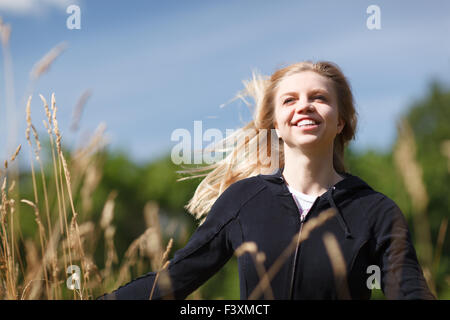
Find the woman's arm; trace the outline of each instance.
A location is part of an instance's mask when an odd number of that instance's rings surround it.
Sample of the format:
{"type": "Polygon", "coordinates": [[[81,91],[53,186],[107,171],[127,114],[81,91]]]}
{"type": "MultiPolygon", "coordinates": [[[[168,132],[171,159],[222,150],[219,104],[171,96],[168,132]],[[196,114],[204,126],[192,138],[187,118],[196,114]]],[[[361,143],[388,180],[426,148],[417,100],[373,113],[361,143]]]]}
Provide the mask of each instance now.
{"type": "Polygon", "coordinates": [[[377,214],[373,229],[375,235],[376,241],[375,255],[377,263],[381,270],[381,287],[386,299],[436,299],[429,289],[425,280],[422,269],[418,261],[415,249],[412,242],[409,228],[406,220],[401,210],[392,199],[387,198],[388,202],[384,202],[383,209],[377,214]]]}
{"type": "MultiPolygon", "coordinates": [[[[216,200],[203,224],[199,226],[190,239],[185,247],[176,252],[167,269],[170,281],[170,286],[164,285],[162,275],[159,276],[152,296],[152,300],[167,298],[184,299],[191,293],[212,276],[230,259],[234,252],[228,239],[229,229],[235,220],[229,209],[230,201],[225,201],[223,195],[216,200]]],[[[121,287],[111,293],[104,295],[96,299],[108,300],[113,299],[131,299],[136,300],[149,299],[152,288],[155,281],[156,272],[150,272],[141,276],[121,287]]]]}

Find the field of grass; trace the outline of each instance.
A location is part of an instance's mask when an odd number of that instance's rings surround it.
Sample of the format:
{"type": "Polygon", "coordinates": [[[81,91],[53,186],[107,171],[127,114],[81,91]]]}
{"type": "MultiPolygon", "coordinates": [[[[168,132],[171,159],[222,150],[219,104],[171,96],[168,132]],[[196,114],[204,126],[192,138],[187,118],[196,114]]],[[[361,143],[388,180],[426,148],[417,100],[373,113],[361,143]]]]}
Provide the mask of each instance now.
{"type": "MultiPolygon", "coordinates": [[[[93,299],[151,270],[158,271],[158,277],[167,277],[165,269],[175,244],[179,246],[186,242],[185,230],[175,235],[167,229],[177,229],[161,213],[160,203],[148,200],[142,213],[145,224],[144,232],[128,245],[124,253],[119,255],[115,241],[119,227],[114,222],[117,190],[107,190],[107,196],[100,216],[92,213],[93,198],[103,174],[102,152],[107,142],[104,136],[104,128],[101,124],[95,133],[79,147],[72,150],[65,150],[57,116],[58,108],[57,97],[53,94],[49,97],[27,95],[26,118],[26,146],[18,145],[15,152],[3,161],[0,171],[0,299],[93,299]],[[31,112],[31,104],[41,105],[40,112],[45,119],[42,124],[34,124],[31,112]],[[17,158],[29,156],[29,168],[19,168],[17,158]]],[[[416,141],[406,120],[399,128],[399,136],[394,152],[393,163],[410,199],[415,241],[428,285],[439,299],[450,299],[448,265],[448,259],[442,260],[448,219],[445,212],[439,224],[437,236],[433,238],[427,210],[429,202],[428,191],[424,182],[422,169],[416,158],[416,141]]],[[[265,270],[262,262],[264,256],[253,243],[244,243],[236,252],[236,256],[249,253],[254,260],[261,282],[251,297],[263,292],[267,299],[272,297],[269,281],[276,273],[285,256],[289,254],[297,241],[303,241],[308,235],[307,229],[283,254],[270,270],[265,270]]],[[[227,266],[227,275],[219,273],[187,298],[192,299],[204,299],[203,292],[210,292],[215,283],[229,281],[229,292],[217,293],[213,298],[239,298],[236,262],[234,258],[227,266]]],[[[30,75],[30,89],[64,49],[64,43],[54,48],[36,64],[30,75]]],[[[337,278],[345,276],[345,268],[335,239],[331,235],[324,240],[337,278]]],[[[0,21],[0,28],[4,57],[5,80],[10,81],[8,74],[11,70],[8,44],[10,33],[9,26],[0,21]]],[[[450,171],[450,139],[442,143],[441,154],[448,158],[450,171]]],[[[320,225],[334,213],[325,211],[318,220],[311,221],[311,228],[320,225]]],[[[372,299],[384,299],[380,290],[374,290],[372,299]]],[[[77,107],[79,113],[86,99],[87,93],[77,107]]],[[[78,119],[75,112],[74,123],[78,119]]]]}

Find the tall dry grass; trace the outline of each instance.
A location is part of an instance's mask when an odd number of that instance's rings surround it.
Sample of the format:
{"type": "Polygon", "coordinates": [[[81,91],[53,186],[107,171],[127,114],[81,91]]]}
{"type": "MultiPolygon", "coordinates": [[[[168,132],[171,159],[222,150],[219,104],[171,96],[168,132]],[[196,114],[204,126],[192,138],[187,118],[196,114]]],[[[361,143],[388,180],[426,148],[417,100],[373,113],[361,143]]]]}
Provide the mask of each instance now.
{"type": "Polygon", "coordinates": [[[49,139],[51,170],[54,177],[48,177],[41,156],[41,145],[38,132],[31,119],[31,95],[26,104],[26,118],[27,126],[25,134],[29,147],[33,199],[15,199],[11,194],[15,186],[15,181],[8,181],[9,167],[19,156],[23,146],[19,145],[10,159],[5,160],[2,175],[0,214],[1,241],[0,252],[0,299],[91,299],[130,280],[132,276],[131,269],[137,266],[138,273],[142,273],[150,268],[157,270],[161,283],[170,283],[165,272],[172,243],[172,239],[164,250],[158,213],[160,209],[156,203],[149,202],[145,208],[145,216],[148,223],[148,229],[130,245],[120,266],[114,243],[115,227],[113,223],[116,191],[111,192],[104,206],[99,226],[88,220],[80,221],[78,212],[74,202],[74,190],[81,189],[81,207],[88,211],[93,203],[91,197],[101,177],[100,168],[96,155],[106,144],[103,136],[104,125],[100,126],[93,136],[85,145],[78,148],[68,158],[62,147],[62,134],[58,126],[57,115],[58,108],[54,94],[52,94],[50,108],[45,98],[41,95],[42,111],[47,117],[44,126],[49,139]],[[29,238],[25,239],[16,236],[20,226],[16,226],[14,217],[17,207],[20,203],[31,208],[37,228],[38,241],[29,238]],[[95,250],[99,237],[102,233],[105,245],[105,261],[104,268],[100,270],[94,261],[95,250]],[[70,266],[79,266],[80,272],[79,287],[69,291],[67,280],[70,275],[66,272],[70,266]],[[151,262],[147,266],[144,262],[145,258],[151,262]],[[20,245],[24,247],[23,252],[18,249],[20,245]]]}
{"type": "MultiPolygon", "coordinates": [[[[46,172],[42,158],[42,148],[37,127],[33,124],[31,112],[32,96],[28,96],[25,107],[27,128],[25,134],[29,149],[29,159],[32,181],[33,199],[20,199],[18,166],[11,167],[23,153],[23,147],[19,144],[0,170],[0,299],[91,299],[131,280],[134,272],[141,274],[150,270],[157,270],[157,279],[163,290],[170,291],[170,279],[167,270],[172,243],[172,238],[165,247],[158,215],[159,205],[150,201],[144,209],[147,230],[131,244],[120,262],[114,243],[116,228],[114,224],[114,209],[117,192],[111,191],[104,205],[99,226],[88,219],[92,206],[92,196],[102,177],[102,165],[96,154],[106,146],[105,127],[102,123],[87,143],[78,147],[69,156],[62,148],[62,135],[57,118],[58,105],[54,94],[50,96],[50,107],[43,95],[39,95],[42,105],[41,111],[46,116],[43,125],[49,141],[51,172],[46,172]],[[20,209],[31,214],[37,227],[37,239],[23,238],[19,216],[20,209]],[[68,267],[74,265],[79,266],[81,271],[80,287],[74,290],[67,289],[68,267]],[[100,269],[94,261],[96,245],[101,237],[105,244],[104,268],[100,269]],[[80,190],[80,208],[75,207],[74,190],[80,190]]],[[[439,263],[448,222],[445,217],[442,221],[436,245],[432,245],[428,218],[426,214],[428,200],[420,166],[415,159],[415,144],[413,134],[407,123],[403,122],[399,127],[399,139],[394,154],[397,167],[403,178],[414,207],[413,219],[418,242],[422,246],[419,257],[424,268],[425,277],[432,291],[436,294],[434,281],[439,263]]],[[[248,253],[253,259],[260,281],[248,298],[253,299],[262,295],[267,299],[274,299],[270,283],[286,260],[300,243],[306,239],[311,231],[333,216],[334,212],[329,211],[321,214],[318,219],[310,219],[301,233],[295,235],[290,245],[281,252],[279,258],[268,269],[264,266],[265,256],[254,243],[245,243],[234,252],[238,256],[248,253]]],[[[348,289],[345,285],[346,271],[340,250],[334,237],[328,234],[323,240],[330,258],[341,298],[349,298],[348,289]]],[[[6,91],[9,96],[13,93],[12,64],[8,46],[11,28],[0,20],[0,33],[4,55],[6,91]]],[[[30,74],[31,84],[29,88],[29,94],[41,75],[49,70],[52,63],[66,48],[67,44],[61,43],[54,48],[37,63],[30,74]]],[[[80,98],[74,113],[71,129],[77,130],[82,110],[91,93],[88,89],[80,98]]],[[[448,157],[450,170],[450,140],[442,144],[442,153],[448,157]]],[[[14,103],[9,100],[7,107],[11,114],[14,103]]],[[[153,298],[154,286],[149,294],[149,299],[153,298]]],[[[201,298],[197,290],[192,297],[201,298]]]]}
{"type": "MultiPolygon", "coordinates": [[[[147,208],[152,221],[152,227],[128,248],[128,254],[120,265],[114,244],[115,227],[113,223],[115,194],[113,190],[106,202],[99,227],[88,220],[92,205],[92,195],[101,180],[102,172],[101,168],[102,164],[97,155],[107,143],[104,123],[100,125],[87,143],[75,149],[70,155],[63,150],[62,137],[57,118],[58,106],[53,93],[50,99],[50,107],[43,95],[39,95],[42,105],[41,111],[46,115],[43,123],[49,142],[49,148],[51,171],[45,170],[42,158],[42,150],[38,127],[32,121],[31,111],[32,99],[31,95],[37,82],[42,75],[50,70],[52,64],[67,49],[67,42],[62,42],[54,47],[33,66],[26,92],[26,121],[27,125],[25,135],[29,148],[29,158],[33,195],[32,199],[20,199],[19,182],[19,166],[15,164],[23,147],[19,145],[9,159],[5,159],[0,174],[1,187],[0,220],[0,299],[90,299],[107,291],[129,279],[132,273],[130,269],[135,265],[129,261],[137,261],[139,271],[166,263],[170,247],[164,253],[158,217],[158,209],[149,202],[147,208]],[[33,215],[37,230],[37,239],[23,237],[19,211],[33,215]],[[80,267],[81,275],[79,281],[80,287],[72,291],[67,288],[68,268],[75,265],[80,267]],[[105,266],[101,271],[94,262],[95,248],[102,233],[105,245],[105,266]],[[80,189],[81,208],[76,208],[74,201],[74,193],[80,189]],[[150,261],[150,265],[143,265],[144,258],[150,261]],[[134,251],[136,245],[140,250],[134,251]]],[[[7,138],[8,146],[15,144],[17,133],[17,127],[14,97],[12,58],[9,48],[9,42],[12,28],[0,18],[0,32],[3,54],[7,115],[10,125],[7,138]]],[[[83,93],[74,111],[71,130],[77,130],[82,110],[92,91],[88,90],[83,93]]],[[[29,221],[30,215],[23,218],[29,221]]]]}
{"type": "MultiPolygon", "coordinates": [[[[417,150],[414,134],[407,119],[403,118],[399,120],[397,125],[398,137],[394,150],[394,159],[397,170],[400,174],[403,180],[403,184],[411,199],[413,224],[419,261],[422,267],[428,286],[435,296],[438,296],[436,290],[436,278],[444,240],[447,228],[448,218],[443,216],[437,240],[436,245],[432,244],[430,224],[427,210],[429,202],[429,198],[425,184],[423,180],[423,172],[422,168],[418,162],[416,154],[417,150]]],[[[448,142],[442,142],[442,153],[450,157],[449,146],[448,142]]]]}

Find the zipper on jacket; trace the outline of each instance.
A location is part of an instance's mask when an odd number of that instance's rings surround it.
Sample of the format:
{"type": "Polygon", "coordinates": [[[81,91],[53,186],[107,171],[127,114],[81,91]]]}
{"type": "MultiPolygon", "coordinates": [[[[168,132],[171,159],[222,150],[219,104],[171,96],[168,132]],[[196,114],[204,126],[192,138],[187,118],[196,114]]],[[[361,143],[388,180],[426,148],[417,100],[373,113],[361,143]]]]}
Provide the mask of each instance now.
{"type": "MultiPolygon", "coordinates": [[[[308,213],[305,217],[302,218],[301,214],[299,218],[300,222],[300,226],[298,235],[297,239],[296,248],[294,255],[294,259],[291,276],[290,290],[289,293],[289,299],[293,300],[293,291],[295,274],[297,258],[298,253],[299,255],[299,250],[300,244],[299,244],[301,233],[303,226],[304,223],[311,214],[313,209],[320,199],[318,196],[316,200],[313,204],[308,213]]],[[[292,199],[296,205],[297,206],[296,200],[292,199]]]]}
{"type": "Polygon", "coordinates": [[[298,235],[297,241],[296,248],[294,256],[294,260],[292,273],[291,278],[290,289],[289,296],[291,300],[292,298],[293,289],[294,281],[295,269],[297,257],[299,246],[300,237],[303,225],[303,221],[305,220],[301,220],[300,223],[300,229],[298,235]]]}

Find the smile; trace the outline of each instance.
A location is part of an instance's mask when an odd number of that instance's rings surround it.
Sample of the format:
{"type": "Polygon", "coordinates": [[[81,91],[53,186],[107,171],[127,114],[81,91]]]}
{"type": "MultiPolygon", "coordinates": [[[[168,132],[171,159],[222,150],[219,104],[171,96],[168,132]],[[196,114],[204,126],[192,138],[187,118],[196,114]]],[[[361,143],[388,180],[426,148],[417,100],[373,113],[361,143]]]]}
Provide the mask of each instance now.
{"type": "Polygon", "coordinates": [[[311,123],[313,124],[305,124],[293,126],[296,127],[303,131],[309,130],[313,130],[319,127],[320,124],[311,123]]]}
{"type": "Polygon", "coordinates": [[[302,131],[312,131],[318,128],[321,123],[321,121],[314,119],[316,118],[308,117],[303,117],[303,119],[301,119],[291,122],[291,126],[296,127],[302,131]]]}

